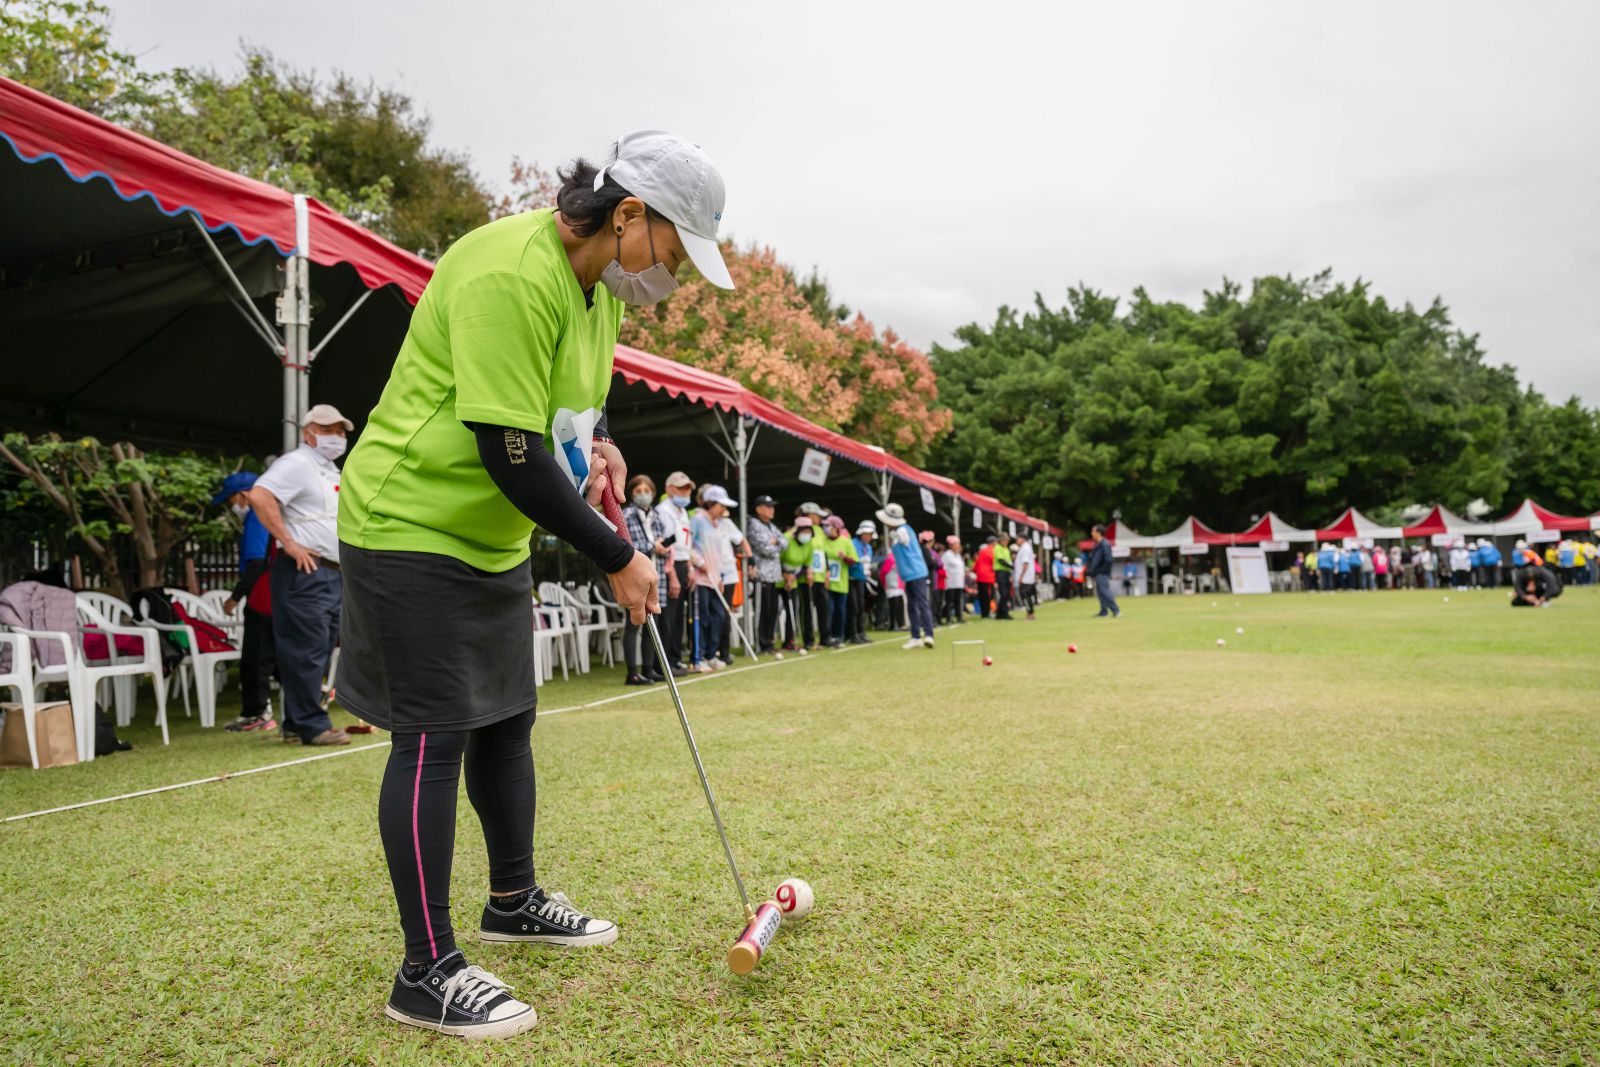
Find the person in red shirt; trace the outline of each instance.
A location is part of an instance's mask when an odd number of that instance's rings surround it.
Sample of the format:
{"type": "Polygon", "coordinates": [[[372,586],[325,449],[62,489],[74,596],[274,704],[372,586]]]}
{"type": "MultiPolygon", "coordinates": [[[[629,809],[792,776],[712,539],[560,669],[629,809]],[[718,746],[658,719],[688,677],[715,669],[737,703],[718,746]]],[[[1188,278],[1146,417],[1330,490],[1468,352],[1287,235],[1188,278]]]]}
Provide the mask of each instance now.
{"type": "Polygon", "coordinates": [[[988,619],[995,592],[994,548],[995,537],[990,535],[978,552],[974,565],[974,571],[978,587],[978,604],[980,616],[988,619]]]}

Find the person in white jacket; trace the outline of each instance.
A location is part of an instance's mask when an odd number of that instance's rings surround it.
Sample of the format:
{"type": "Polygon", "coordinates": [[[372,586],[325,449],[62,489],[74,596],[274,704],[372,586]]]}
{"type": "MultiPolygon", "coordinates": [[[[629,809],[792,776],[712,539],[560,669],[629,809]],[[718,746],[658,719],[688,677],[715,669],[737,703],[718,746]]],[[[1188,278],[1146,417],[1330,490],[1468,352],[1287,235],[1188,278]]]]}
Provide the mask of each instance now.
{"type": "Polygon", "coordinates": [[[944,601],[940,606],[940,622],[961,623],[964,617],[965,562],[962,555],[959,537],[953,534],[946,537],[946,546],[940,557],[946,578],[946,587],[944,591],[944,601]]]}
{"type": "Polygon", "coordinates": [[[1016,540],[1013,557],[1014,572],[1018,590],[1018,600],[1026,609],[1026,618],[1034,619],[1038,601],[1037,592],[1037,573],[1034,550],[1031,541],[1025,536],[1019,536],[1016,540]]]}

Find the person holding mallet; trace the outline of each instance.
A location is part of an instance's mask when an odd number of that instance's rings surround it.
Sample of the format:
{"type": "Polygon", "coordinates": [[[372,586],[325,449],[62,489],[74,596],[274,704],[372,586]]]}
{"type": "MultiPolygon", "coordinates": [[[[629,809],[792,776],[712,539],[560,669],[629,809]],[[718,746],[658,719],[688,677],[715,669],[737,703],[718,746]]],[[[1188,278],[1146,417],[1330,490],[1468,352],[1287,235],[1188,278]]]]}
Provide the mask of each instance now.
{"type": "Polygon", "coordinates": [[[506,1037],[534,1026],[536,1014],[498,977],[467,962],[455,940],[449,906],[458,781],[462,773],[489,852],[489,884],[477,934],[480,940],[540,944],[567,950],[611,943],[619,931],[536,878],[533,857],[535,785],[530,739],[536,705],[530,541],[536,525],[579,549],[607,574],[616,600],[637,624],[659,611],[656,566],[595,511],[606,493],[621,504],[627,466],[608,434],[604,410],[624,307],[651,305],[674,291],[679,267],[690,262],[715,286],[733,287],[715,237],[725,201],[723,178],[699,147],[661,130],[623,136],[603,168],[580,159],[561,171],[557,206],[502,218],[467,234],[442,257],[416,308],[384,392],[345,468],[339,511],[344,587],[339,699],[350,711],[394,734],[379,797],[378,823],[406,946],[384,1013],[397,1022],[466,1038],[506,1037]]]}

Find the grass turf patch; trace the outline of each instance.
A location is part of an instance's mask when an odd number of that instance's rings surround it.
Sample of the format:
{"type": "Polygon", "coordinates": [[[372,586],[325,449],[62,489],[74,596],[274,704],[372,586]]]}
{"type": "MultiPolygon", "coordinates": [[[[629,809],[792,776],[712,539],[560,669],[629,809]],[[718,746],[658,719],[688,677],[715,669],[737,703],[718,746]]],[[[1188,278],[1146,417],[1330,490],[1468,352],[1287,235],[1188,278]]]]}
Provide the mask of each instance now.
{"type": "MultiPolygon", "coordinates": [[[[1600,819],[1600,665],[1588,637],[1600,621],[1600,594],[1574,588],[1549,611],[1509,611],[1500,593],[1130,599],[1121,621],[1093,621],[1084,602],[1046,605],[1037,622],[987,622],[943,632],[933,653],[884,646],[809,657],[684,688],[690,718],[753,893],[798,874],[817,889],[814,916],[785,927],[754,976],[735,979],[721,961],[740,924],[736,899],[665,690],[543,720],[533,732],[541,798],[536,855],[542,881],[622,927],[616,947],[564,956],[462,940],[470,959],[508,980],[542,1015],[534,1032],[501,1044],[472,1045],[398,1029],[380,1015],[401,946],[374,817],[382,750],[0,827],[1,930],[14,977],[0,995],[0,1049],[23,1062],[527,1062],[1240,1062],[1283,1061],[1594,1062],[1600,1048],[1600,819]],[[995,666],[951,666],[949,638],[985,638],[995,666]]],[[[133,751],[73,769],[0,774],[0,815],[296,758],[304,749],[197,727],[178,706],[170,748],[141,717],[133,751]]],[[[462,796],[452,898],[457,929],[474,930],[487,872],[476,820],[462,796]]],[[[567,707],[622,693],[619,676],[607,673],[545,687],[541,707],[567,707]]]]}

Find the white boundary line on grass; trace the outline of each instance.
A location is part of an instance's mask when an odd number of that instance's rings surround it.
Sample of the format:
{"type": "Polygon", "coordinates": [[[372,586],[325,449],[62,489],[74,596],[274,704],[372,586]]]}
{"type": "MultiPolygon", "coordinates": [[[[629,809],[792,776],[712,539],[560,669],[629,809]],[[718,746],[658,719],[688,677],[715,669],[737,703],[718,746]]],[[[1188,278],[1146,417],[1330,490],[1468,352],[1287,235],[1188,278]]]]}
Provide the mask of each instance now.
{"type": "MultiPolygon", "coordinates": [[[[8,823],[111,803],[201,785],[222,782],[235,778],[388,747],[393,742],[383,741],[340,750],[148,789],[6,817],[0,823],[8,823]]],[[[793,659],[777,660],[734,668],[679,681],[680,688],[697,683],[791,663],[821,660],[821,656],[814,657],[795,655],[793,659]]],[[[658,690],[654,686],[582,704],[540,711],[536,714],[538,718],[589,709],[666,690],[658,690]]],[[[850,647],[831,650],[830,655],[856,651],[862,648],[893,645],[893,638],[850,647]]]]}

